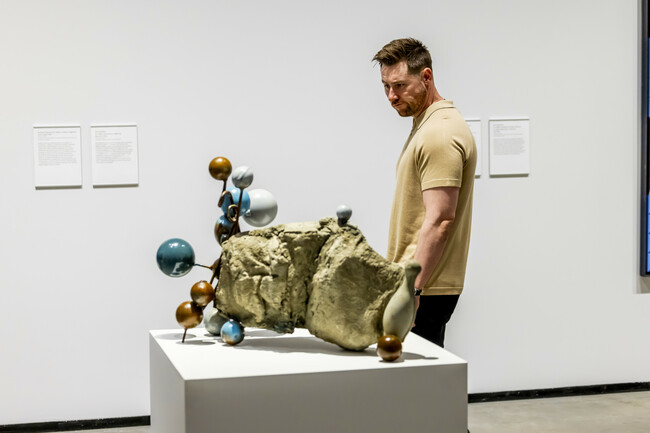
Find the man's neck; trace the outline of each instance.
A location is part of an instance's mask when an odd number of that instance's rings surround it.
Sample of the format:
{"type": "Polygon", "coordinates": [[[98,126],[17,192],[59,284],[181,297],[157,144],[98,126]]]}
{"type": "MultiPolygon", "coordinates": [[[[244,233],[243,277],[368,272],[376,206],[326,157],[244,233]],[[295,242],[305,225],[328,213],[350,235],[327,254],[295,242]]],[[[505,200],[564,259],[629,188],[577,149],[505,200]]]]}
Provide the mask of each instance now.
{"type": "Polygon", "coordinates": [[[444,98],[434,89],[434,91],[428,95],[420,110],[415,114],[413,116],[414,121],[422,114],[432,105],[437,102],[444,100],[444,98]]]}
{"type": "Polygon", "coordinates": [[[413,115],[413,122],[432,105],[439,101],[445,100],[443,98],[435,87],[433,87],[432,91],[428,94],[422,105],[418,111],[418,112],[413,115]]]}

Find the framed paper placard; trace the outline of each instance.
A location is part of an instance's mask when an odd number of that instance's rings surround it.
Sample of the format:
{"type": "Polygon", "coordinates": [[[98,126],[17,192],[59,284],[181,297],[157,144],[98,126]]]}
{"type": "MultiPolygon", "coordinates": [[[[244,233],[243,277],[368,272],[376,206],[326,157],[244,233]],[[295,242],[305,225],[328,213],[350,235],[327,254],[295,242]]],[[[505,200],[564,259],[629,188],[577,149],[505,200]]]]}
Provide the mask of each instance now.
{"type": "Polygon", "coordinates": [[[478,177],[481,175],[482,161],[482,140],[481,119],[466,119],[466,123],[467,123],[474,137],[475,142],[477,151],[477,163],[476,167],[475,176],[478,177]]]}
{"type": "Polygon", "coordinates": [[[33,135],[35,186],[37,188],[76,187],[82,187],[81,143],[81,126],[33,126],[33,135]]]}
{"type": "Polygon", "coordinates": [[[517,119],[491,119],[489,122],[489,148],[490,161],[489,165],[490,175],[528,175],[530,172],[530,122],[528,118],[519,118],[517,119]]]}
{"type": "Polygon", "coordinates": [[[124,126],[91,126],[92,167],[93,186],[113,186],[138,185],[139,181],[138,152],[137,125],[128,125],[124,126]]]}

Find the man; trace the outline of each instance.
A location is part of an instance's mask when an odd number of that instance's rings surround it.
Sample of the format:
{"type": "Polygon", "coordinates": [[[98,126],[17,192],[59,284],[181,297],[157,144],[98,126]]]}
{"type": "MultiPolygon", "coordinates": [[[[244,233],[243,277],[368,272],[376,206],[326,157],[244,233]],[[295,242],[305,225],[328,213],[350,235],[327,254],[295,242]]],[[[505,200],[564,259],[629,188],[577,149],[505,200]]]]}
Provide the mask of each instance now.
{"type": "Polygon", "coordinates": [[[414,258],[423,267],[415,282],[416,293],[421,295],[413,332],[444,348],[445,326],[453,313],[463,288],[471,227],[473,185],[476,163],[476,147],[470,129],[451,101],[445,100],[438,92],[434,84],[431,56],[426,47],[419,41],[410,38],[395,40],[384,46],[372,59],[380,64],[382,82],[389,102],[401,117],[413,117],[413,126],[397,164],[397,182],[391,215],[387,259],[401,264],[414,258]]]}

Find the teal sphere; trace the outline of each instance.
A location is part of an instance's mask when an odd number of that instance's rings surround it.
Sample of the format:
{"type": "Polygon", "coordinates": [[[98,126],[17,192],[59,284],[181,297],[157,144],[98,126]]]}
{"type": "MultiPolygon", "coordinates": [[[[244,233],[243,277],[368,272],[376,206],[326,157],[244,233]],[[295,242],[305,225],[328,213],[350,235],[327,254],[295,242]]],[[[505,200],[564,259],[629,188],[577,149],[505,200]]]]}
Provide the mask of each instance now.
{"type": "MultiPolygon", "coordinates": [[[[227,195],[223,202],[221,208],[225,215],[230,205],[239,203],[239,198],[241,191],[239,188],[232,188],[228,190],[232,196],[232,201],[227,195]]],[[[240,215],[242,215],[250,209],[250,197],[247,191],[244,190],[242,199],[240,215]]]]}
{"type": "Polygon", "coordinates": [[[173,238],[162,243],[158,249],[156,257],[158,266],[163,273],[171,277],[180,277],[185,275],[191,270],[195,263],[195,254],[191,245],[183,239],[173,238]]]}
{"type": "Polygon", "coordinates": [[[220,334],[223,341],[230,345],[236,345],[242,342],[244,338],[244,329],[242,325],[238,322],[234,320],[229,320],[222,325],[220,334]]]}

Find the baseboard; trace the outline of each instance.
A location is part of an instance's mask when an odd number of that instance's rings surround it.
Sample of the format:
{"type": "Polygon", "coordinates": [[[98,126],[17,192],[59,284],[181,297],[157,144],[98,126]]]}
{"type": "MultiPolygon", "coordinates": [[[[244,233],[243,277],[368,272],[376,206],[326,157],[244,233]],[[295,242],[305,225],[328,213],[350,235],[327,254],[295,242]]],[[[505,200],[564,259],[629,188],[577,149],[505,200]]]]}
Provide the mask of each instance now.
{"type": "Polygon", "coordinates": [[[569,387],[531,390],[511,391],[488,393],[477,393],[468,395],[468,402],[473,403],[492,402],[512,400],[578,396],[641,391],[650,391],[650,382],[639,382],[635,383],[626,383],[569,387]]]}
{"type": "Polygon", "coordinates": [[[0,432],[5,433],[32,433],[59,432],[81,430],[88,430],[104,428],[113,428],[143,426],[150,425],[150,416],[140,416],[136,417],[114,418],[105,419],[49,422],[5,425],[0,425],[0,432]]]}

